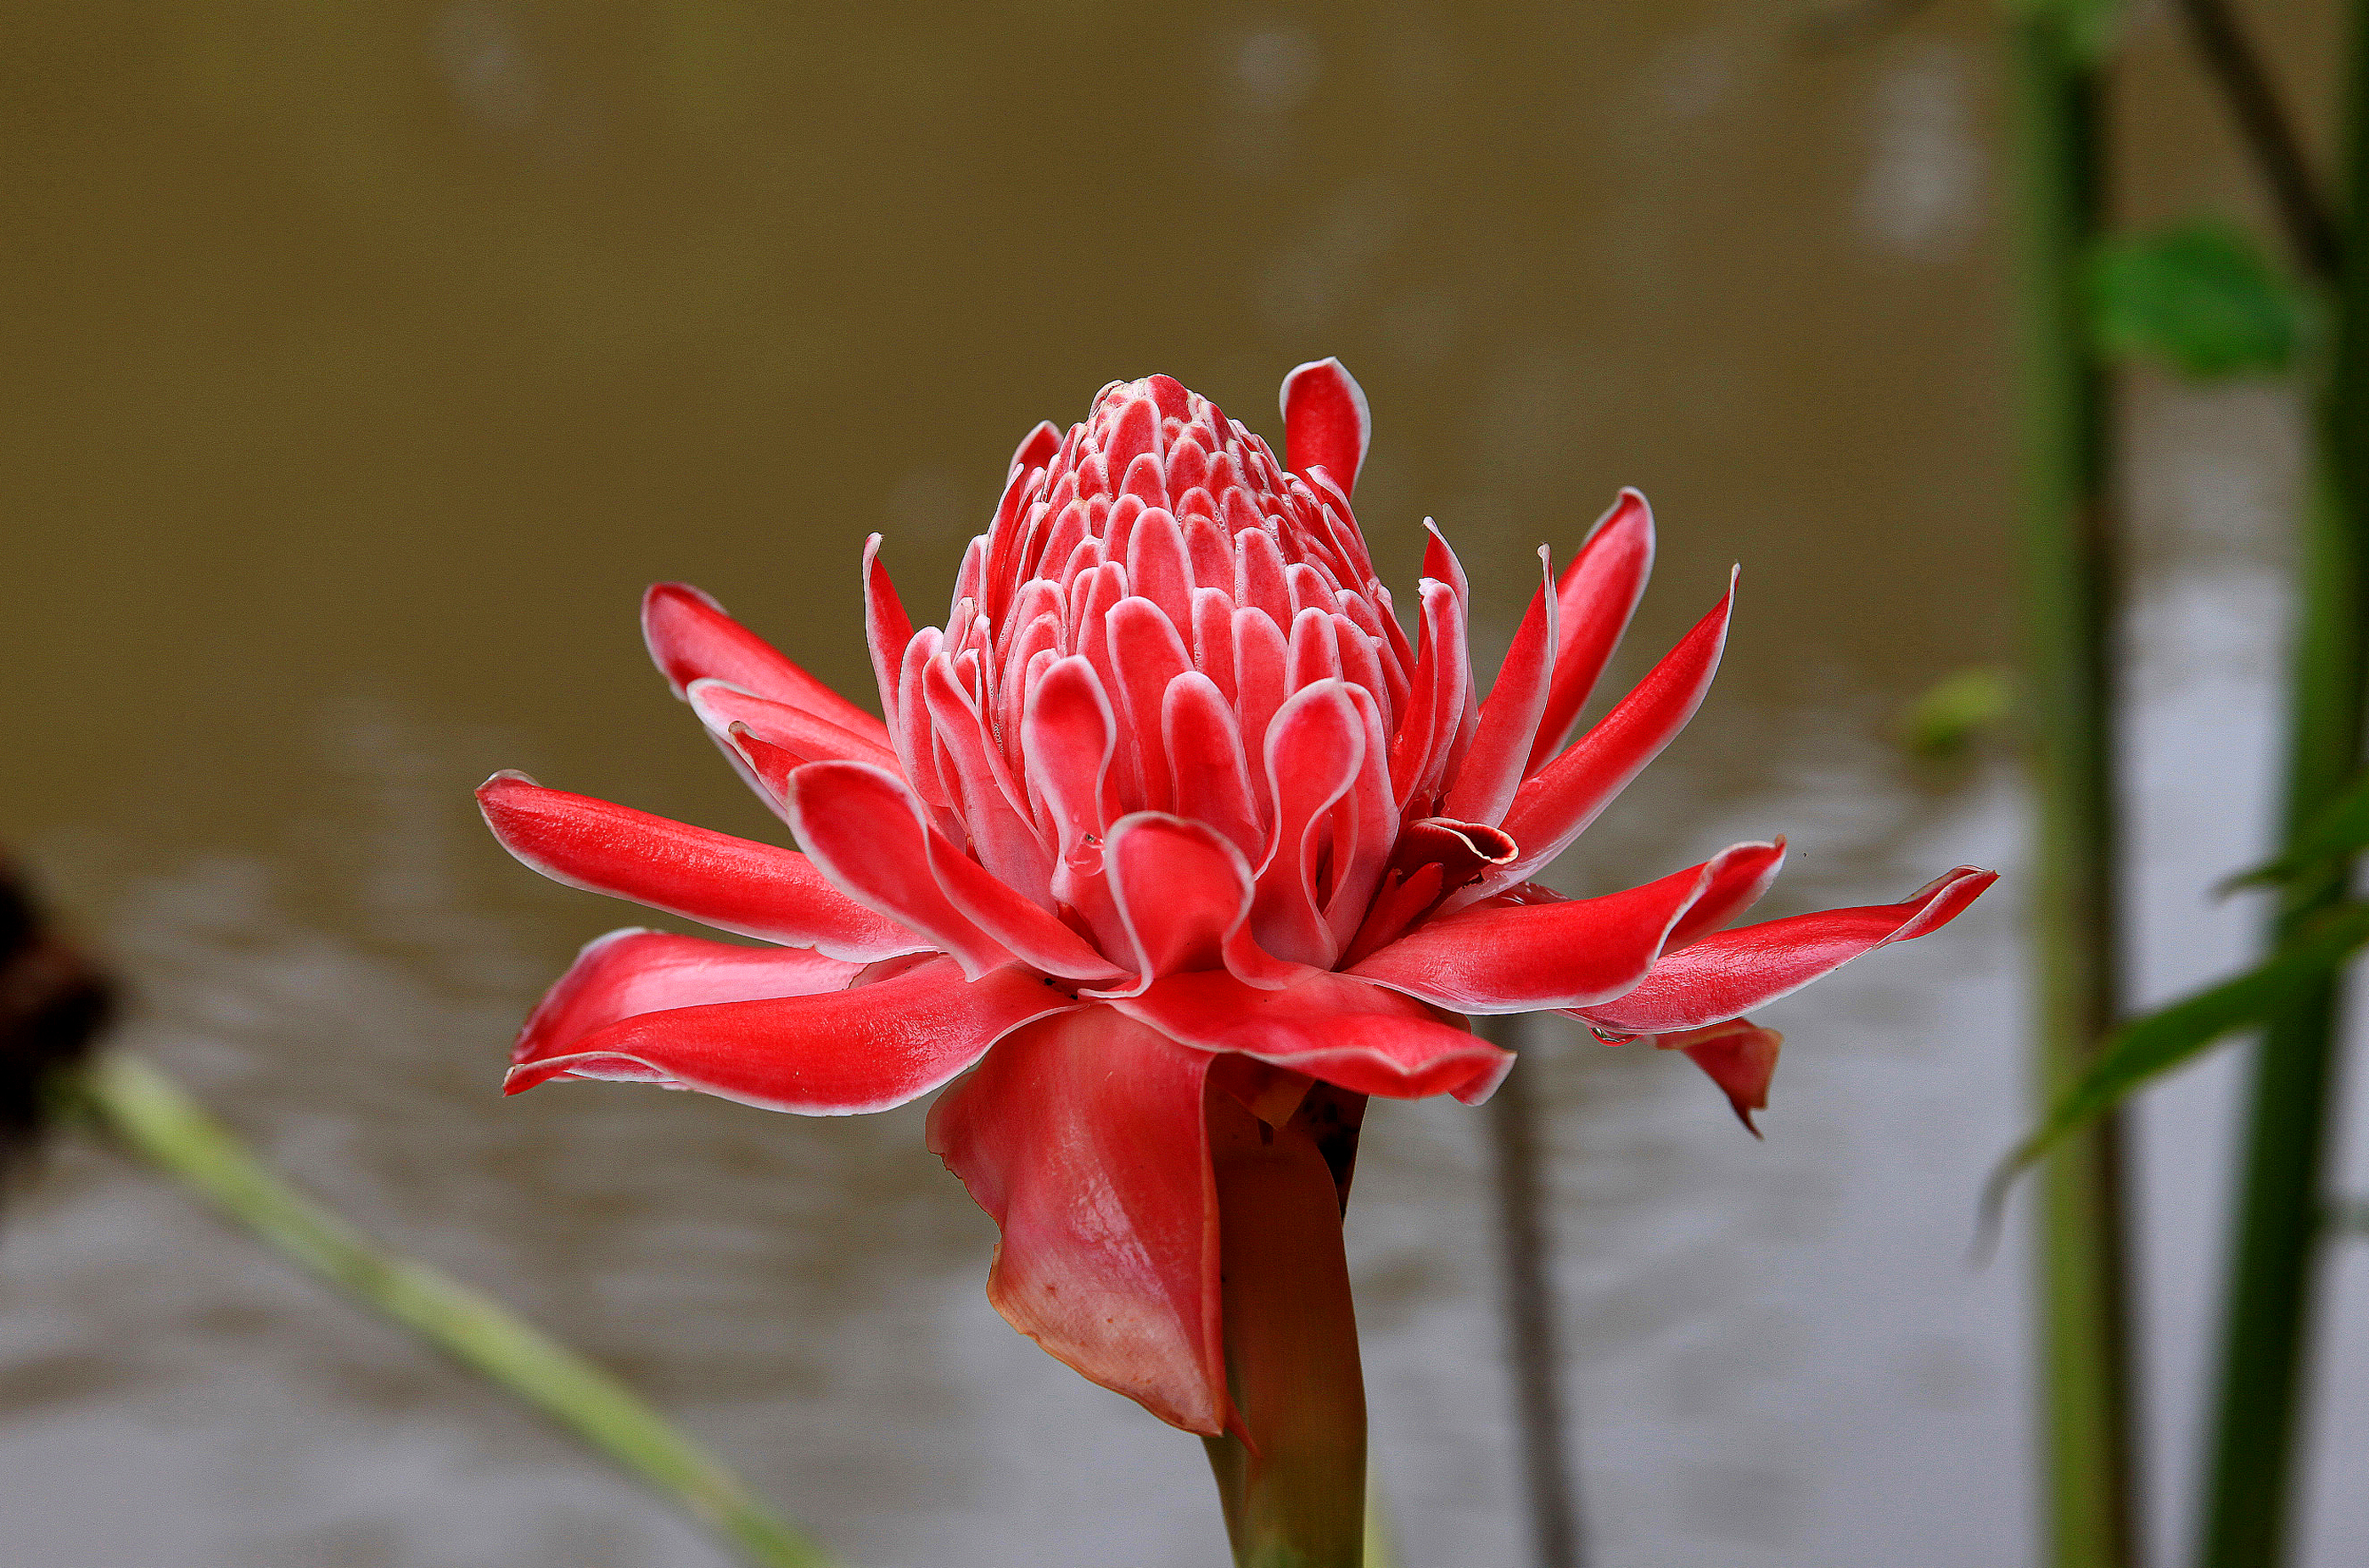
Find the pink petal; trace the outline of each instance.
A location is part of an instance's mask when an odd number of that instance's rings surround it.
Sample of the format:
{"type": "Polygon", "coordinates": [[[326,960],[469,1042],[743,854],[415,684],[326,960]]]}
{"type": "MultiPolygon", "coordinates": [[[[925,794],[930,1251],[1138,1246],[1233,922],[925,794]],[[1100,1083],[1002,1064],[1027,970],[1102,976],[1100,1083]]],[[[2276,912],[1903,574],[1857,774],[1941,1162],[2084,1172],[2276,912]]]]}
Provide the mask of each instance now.
{"type": "Polygon", "coordinates": [[[1318,465],[1327,469],[1345,496],[1353,488],[1370,441],[1371,420],[1367,400],[1359,385],[1335,357],[1301,364],[1286,376],[1280,392],[1286,431],[1286,449],[1291,472],[1304,475],[1318,465]]]}
{"type": "Polygon", "coordinates": [[[756,693],[807,710],[820,718],[883,746],[889,744],[882,722],[830,689],[728,615],[713,597],[685,584],[659,583],[647,590],[641,611],[645,638],[653,658],[679,697],[698,678],[716,677],[756,693]]]}
{"type": "Polygon", "coordinates": [[[1352,973],[1448,1009],[1469,1013],[1505,1013],[1549,1008],[1575,1008],[1621,996],[1646,979],[1677,922],[1712,887],[1754,874],[1779,853],[1774,845],[1747,843],[1726,850],[1712,860],[1624,892],[1590,899],[1520,903],[1495,901],[1431,921],[1358,963],[1352,973]]]}
{"type": "Polygon", "coordinates": [[[1416,1099],[1446,1092],[1475,1104],[1495,1089],[1513,1056],[1476,1037],[1414,1000],[1344,975],[1317,973],[1284,990],[1249,986],[1226,972],[1183,973],[1160,981],[1139,997],[1116,1000],[1113,1006],[1183,1044],[1207,1050],[1237,1052],[1361,1093],[1416,1099]]]}
{"type": "Polygon", "coordinates": [[[1108,697],[1090,662],[1076,654],[1051,663],[1028,694],[1021,728],[1028,778],[1042,792],[1057,834],[1059,853],[1066,863],[1083,839],[1101,834],[1116,814],[1109,780],[1116,742],[1116,723],[1108,697]]]}
{"type": "Polygon", "coordinates": [[[1727,594],[1628,695],[1577,742],[1523,784],[1500,825],[1522,848],[1516,861],[1491,873],[1456,902],[1464,905],[1528,878],[1560,853],[1682,729],[1702,704],[1723,648],[1735,592],[1733,578],[1727,594]]]}
{"type": "Polygon", "coordinates": [[[1163,698],[1162,719],[1163,741],[1171,772],[1171,793],[1176,816],[1207,824],[1227,837],[1245,857],[1260,854],[1265,841],[1236,716],[1216,682],[1198,670],[1189,670],[1173,680],[1163,698]]]}
{"type": "Polygon", "coordinates": [[[927,823],[921,804],[897,775],[862,762],[811,762],[789,776],[789,821],[821,873],[869,910],[901,910],[894,918],[929,934],[939,951],[953,954],[974,979],[1017,956],[1050,974],[1096,980],[1113,979],[1119,969],[1037,905],[998,880],[927,823]]]}
{"type": "Polygon", "coordinates": [[[1265,760],[1276,823],[1268,855],[1257,873],[1257,893],[1252,922],[1261,946],[1281,958],[1329,968],[1338,949],[1322,910],[1316,877],[1327,844],[1321,841],[1330,809],[1356,781],[1363,760],[1365,726],[1344,684],[1336,679],[1299,690],[1286,702],[1267,731],[1265,760]]]}
{"type": "Polygon", "coordinates": [[[1055,1018],[1010,1036],[931,1108],[929,1142],[1002,1232],[988,1288],[990,1301],[1015,1328],[1091,1380],[1134,1399],[1169,1424],[1209,1436],[1221,1432],[1233,1415],[1225,1383],[1219,1304],[1218,1213],[1204,1123],[1203,1091],[1211,1057],[1175,1047],[1149,1030],[1100,1007],[1055,1018]]]}
{"type": "Polygon", "coordinates": [[[1901,903],[1811,913],[1713,934],[1663,957],[1638,988],[1615,1001],[1577,1008],[1575,1014],[1606,1033],[1666,1036],[1724,1022],[1791,993],[1866,952],[1933,931],[1955,917],[1997,879],[1996,872],[1960,866],[1901,903]]]}
{"type": "Polygon", "coordinates": [[[1760,1137],[1752,1114],[1767,1107],[1768,1090],[1784,1036],[1740,1018],[1701,1029],[1654,1037],[1657,1048],[1682,1051],[1717,1084],[1747,1130],[1760,1137]]]}
{"type": "Polygon", "coordinates": [[[957,670],[978,670],[971,655],[963,666],[942,655],[923,669],[921,690],[943,758],[952,763],[952,780],[960,796],[962,819],[983,864],[996,876],[1049,910],[1051,863],[1026,806],[1025,797],[997,747],[992,744],[979,705],[957,670]]]}
{"type": "Polygon", "coordinates": [[[864,962],[932,948],[933,943],[844,896],[801,853],[669,820],[597,799],[545,788],[521,773],[495,774],[476,792],[483,814],[498,841],[524,864],[567,886],[625,898],[730,932],[791,946],[815,947],[831,957],[864,962]]]}
{"type": "Polygon", "coordinates": [[[1641,492],[1624,487],[1612,509],[1599,521],[1558,584],[1559,632],[1552,684],[1525,771],[1533,773],[1563,748],[1573,725],[1627,628],[1645,588],[1654,555],[1654,531],[1650,509],[1641,492]]]}
{"type": "Polygon", "coordinates": [[[865,597],[866,640],[879,691],[886,727],[893,732],[898,727],[899,675],[903,652],[914,635],[912,624],[884,567],[876,559],[883,536],[876,532],[867,538],[862,568],[865,597]]]}
{"type": "Polygon", "coordinates": [[[513,1063],[565,1054],[574,1042],[630,1016],[715,1003],[815,994],[843,990],[865,966],[824,956],[811,949],[738,946],[681,935],[630,928],[607,933],[587,944],[526,1021],[513,1050],[513,1063]]]}
{"type": "Polygon", "coordinates": [[[1536,594],[1480,713],[1473,739],[1459,768],[1455,783],[1439,814],[1493,826],[1500,822],[1528,771],[1528,759],[1555,672],[1558,605],[1553,594],[1549,553],[1539,550],[1540,565],[1547,578],[1536,594]]]}
{"type": "Polygon", "coordinates": [[[934,960],[878,983],[821,994],[698,1005],[629,1017],[566,1044],[561,1053],[524,1061],[511,1069],[504,1091],[515,1094],[555,1077],[621,1077],[692,1089],[764,1108],[814,1115],[841,1115],[891,1109],[944,1083],[971,1065],[1000,1037],[1029,1022],[1076,1007],[1073,999],[1015,966],[967,982],[953,961],[934,960]]]}
{"type": "Polygon", "coordinates": [[[1252,886],[1248,864],[1233,843],[1207,824],[1150,812],[1128,815],[1113,827],[1104,849],[1104,869],[1131,947],[1139,991],[1156,979],[1187,969],[1215,969],[1222,964],[1222,941],[1242,922],[1250,907],[1252,886]]]}
{"type": "Polygon", "coordinates": [[[895,771],[900,766],[891,748],[818,717],[804,709],[757,695],[720,679],[710,677],[692,681],[684,693],[705,729],[720,739],[726,738],[735,724],[744,725],[757,738],[807,761],[843,760],[864,761],[895,771]]]}

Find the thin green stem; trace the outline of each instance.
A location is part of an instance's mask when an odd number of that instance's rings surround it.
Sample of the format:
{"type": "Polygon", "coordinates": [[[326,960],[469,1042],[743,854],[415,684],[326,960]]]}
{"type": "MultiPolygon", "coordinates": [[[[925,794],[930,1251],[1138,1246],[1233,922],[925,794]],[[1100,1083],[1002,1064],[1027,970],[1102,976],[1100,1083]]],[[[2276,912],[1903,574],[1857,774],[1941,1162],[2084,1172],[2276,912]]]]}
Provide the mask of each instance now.
{"type": "Polygon", "coordinates": [[[341,1218],[282,1183],[168,1076],[136,1056],[111,1051],[73,1075],[66,1088],[107,1131],[287,1257],[530,1403],[680,1504],[760,1568],[838,1568],[840,1561],[765,1508],[734,1475],[617,1380],[509,1313],[497,1302],[425,1265],[387,1253],[341,1218]]]}
{"type": "MultiPolygon", "coordinates": [[[[2305,1367],[2313,1330],[2315,1270],[2327,1179],[2341,987],[2333,979],[2299,997],[2267,1029],[2258,1053],[2248,1120],[2207,1497],[2198,1559],[2207,1568],[2279,1568],[2290,1552],[2295,1463],[2305,1406],[2305,1367]]],[[[2369,663],[2364,658],[2364,621],[2369,621],[2369,261],[2363,224],[2369,204],[2369,0],[2354,5],[2343,166],[2347,194],[2333,359],[2320,409],[2315,497],[2304,518],[2284,817],[2290,843],[2342,789],[2361,761],[2369,663]]],[[[2352,867],[2343,862],[2290,884],[2272,921],[2277,943],[2344,896],[2352,867]]]]}
{"type": "MultiPolygon", "coordinates": [[[[2116,830],[2112,769],[2116,727],[2111,669],[2113,588],[2106,381],[2089,343],[2081,287],[2082,267],[2102,223],[2103,159],[2098,74],[2081,52],[2066,6],[2030,5],[2011,21],[2022,246],[2025,603],[2031,746],[2038,815],[2031,924],[2037,988],[2035,1076],[2042,1104],[2052,1104],[2077,1079],[2112,1028],[2119,1003],[2116,830]]],[[[2121,1127],[2112,1119],[2060,1148],[2043,1170],[2039,1232],[2048,1561],[2058,1568],[2127,1568],[2138,1559],[2134,1393],[2121,1127]]]]}
{"type": "Polygon", "coordinates": [[[1356,1333],[1344,1249],[1339,1186],[1322,1141],[1333,1119],[1334,1092],[1320,1087],[1282,1127],[1269,1126],[1218,1089],[1208,1095],[1210,1149],[1219,1209],[1223,1329],[1230,1389],[1238,1412],[1239,1430],[1207,1441],[1238,1568],[1362,1568],[1368,1528],[1365,1490],[1366,1413],[1356,1333]]]}

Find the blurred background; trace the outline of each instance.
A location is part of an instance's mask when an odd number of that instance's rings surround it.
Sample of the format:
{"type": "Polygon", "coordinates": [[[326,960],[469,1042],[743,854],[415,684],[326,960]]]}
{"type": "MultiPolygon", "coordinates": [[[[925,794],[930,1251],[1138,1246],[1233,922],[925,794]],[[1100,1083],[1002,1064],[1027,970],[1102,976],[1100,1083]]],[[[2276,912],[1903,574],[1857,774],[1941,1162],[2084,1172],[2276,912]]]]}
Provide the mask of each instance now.
{"type": "MultiPolygon", "coordinates": [[[[1650,494],[1663,527],[1659,573],[1608,687],[1620,691],[1745,569],[1735,638],[1697,725],[1557,869],[1570,891],[1626,886],[1740,838],[1790,833],[1795,853],[1768,913],[1897,898],[1954,862],[2001,864],[2011,878],[1956,926],[1768,1010],[1791,1039],[1759,1144],[1686,1062],[1552,1032],[1521,1066],[1551,1116],[1550,1198],[1580,1484],[1597,1562],[1689,1568],[1977,1568],[2031,1558],[2028,1276],[2017,1235],[1987,1271],[1966,1265],[1979,1181],[2024,1119],[2020,781],[2004,750],[1926,763],[1897,744],[1900,710],[1941,676],[2012,657],[2012,440],[1997,8],[1687,0],[1658,6],[807,6],[508,0],[338,7],[231,0],[206,6],[10,5],[0,17],[0,152],[15,198],[1,256],[4,836],[132,993],[122,1036],[187,1080],[303,1185],[614,1367],[853,1561],[868,1564],[1214,1563],[1225,1550],[1200,1450],[1013,1334],[981,1298],[993,1228],[921,1147],[922,1111],[814,1121],[604,1084],[498,1095],[511,1030],[583,940],[647,915],[539,880],[492,845],[468,792],[495,768],[754,837],[776,830],[645,661],[634,609],[651,579],[697,582],[825,680],[869,702],[855,567],[873,530],[916,612],[938,604],[1030,426],[1076,420],[1104,381],[1166,371],[1274,439],[1281,373],[1335,353],[1363,380],[1376,421],[1358,509],[1387,582],[1411,585],[1432,514],[1474,574],[1484,662],[1509,639],[1539,541],[1568,552],[1622,483],[1650,494]]],[[[0,1538],[26,1565],[716,1566],[723,1551],[528,1413],[318,1288],[114,1155],[69,1140],[10,1204],[0,1248],[0,1538]]],[[[2192,389],[2138,374],[2128,383],[2134,1001],[2183,991],[2249,951],[2260,909],[2204,891],[2266,847],[2285,546],[2300,463],[2296,395],[2279,383],[2192,389]]],[[[1409,1564],[1527,1561],[1481,1116],[1439,1101],[1375,1107],[1350,1219],[1382,1487],[1409,1564]]],[[[2154,1528],[2186,1533],[2238,1058],[2221,1055],[2146,1099],[2138,1129],[2154,1528]]],[[[2257,216],[2250,179],[2167,16],[2133,12],[2113,138],[2130,217],[2257,216]]],[[[2369,1433],[2369,1248],[2332,1253],[2304,1561],[2359,1563],[2369,1433]]],[[[2274,69],[2324,150],[2340,7],[2255,6],[2274,69]]],[[[2369,1117],[2351,1116],[2342,1179],[2369,1185],[2369,1117]]]]}

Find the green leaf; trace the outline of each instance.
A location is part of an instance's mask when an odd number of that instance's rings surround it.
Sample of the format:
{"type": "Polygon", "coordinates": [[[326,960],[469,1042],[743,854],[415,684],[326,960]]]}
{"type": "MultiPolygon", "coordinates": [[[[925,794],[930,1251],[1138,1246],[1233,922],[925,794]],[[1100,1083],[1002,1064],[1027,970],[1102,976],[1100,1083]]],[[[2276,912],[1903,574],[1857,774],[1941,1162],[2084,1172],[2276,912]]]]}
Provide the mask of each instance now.
{"type": "Polygon", "coordinates": [[[1947,676],[1913,700],[1902,714],[1897,727],[1900,743],[1915,756],[1942,761],[1961,754],[1979,733],[2004,719],[2012,705],[2012,688],[2005,671],[1995,667],[1972,667],[1947,676]]]}
{"type": "Polygon", "coordinates": [[[2208,380],[2283,371],[2295,363],[2306,340],[2309,308],[2304,293],[2269,261],[2249,235],[2226,223],[2201,220],[2148,236],[2106,242],[2092,256],[2088,272],[2093,330],[2100,351],[2112,358],[2141,360],[2165,366],[2191,379],[2208,380]]]}
{"type": "Polygon", "coordinates": [[[2280,885],[2323,867],[2330,862],[2369,847],[2369,772],[2364,772],[2352,782],[2296,833],[2283,854],[2275,860],[2237,875],[2221,884],[2218,891],[2225,893],[2249,887],[2280,885]]]}
{"type": "Polygon", "coordinates": [[[2338,967],[2369,939],[2369,903],[2347,903],[2337,907],[2259,967],[2126,1024],[2103,1045],[2084,1077],[2061,1097],[2038,1127],[2003,1158],[1986,1185],[1981,1229],[1984,1237],[1995,1237],[2008,1191],[2015,1179],[2063,1139],[2097,1119],[2146,1082],[2190,1059],[2226,1035],[2265,1024],[2293,997],[2338,967]]]}

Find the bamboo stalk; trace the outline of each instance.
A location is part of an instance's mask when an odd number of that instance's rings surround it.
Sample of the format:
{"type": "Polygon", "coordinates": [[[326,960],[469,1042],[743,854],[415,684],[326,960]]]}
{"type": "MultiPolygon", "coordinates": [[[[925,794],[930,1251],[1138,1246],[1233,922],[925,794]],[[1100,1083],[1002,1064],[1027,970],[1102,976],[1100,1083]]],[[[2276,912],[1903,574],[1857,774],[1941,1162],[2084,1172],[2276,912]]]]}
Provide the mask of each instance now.
{"type": "MultiPolygon", "coordinates": [[[[2081,53],[2064,5],[2029,5],[2010,21],[2022,250],[2025,634],[2031,696],[2029,727],[2037,814],[2031,920],[2037,990],[2034,1074],[2042,1104],[2054,1104],[2110,1034],[2119,1004],[2116,826],[2112,772],[2116,726],[2110,657],[2113,601],[2105,379],[2089,345],[2081,284],[2083,264],[2102,223],[2103,162],[2098,72],[2081,53]]],[[[2043,1170],[2039,1223],[2047,1560],[2057,1568],[2128,1568],[2138,1561],[2134,1402],[2121,1127],[2112,1118],[2055,1151],[2043,1170]]]]}
{"type": "MultiPolygon", "coordinates": [[[[2314,1324],[2314,1274],[2325,1196],[2342,987],[2334,978],[2296,1000],[2267,1028],[2256,1059],[2232,1259],[2209,1487],[2198,1555],[2204,1568],[2277,1568],[2290,1554],[2295,1466],[2305,1403],[2305,1366],[2314,1324]]],[[[2284,819],[2289,842],[2343,789],[2361,760],[2369,672],[2363,643],[2369,597],[2369,262],[2361,224],[2369,195],[2369,2],[2354,5],[2343,161],[2346,192],[2332,363],[2320,410],[2316,492],[2303,526],[2284,819]]],[[[2274,944],[2344,897],[2352,867],[2343,861],[2289,884],[2272,920],[2274,944]]]]}
{"type": "Polygon", "coordinates": [[[622,1383],[521,1321],[489,1298],[424,1265],[386,1253],[345,1220],[282,1183],[171,1079],[135,1055],[109,1052],[73,1076],[66,1093],[79,1098],[106,1130],[296,1264],[516,1394],[677,1502],[760,1568],[838,1568],[838,1560],[765,1508],[732,1472],[674,1428],[622,1383]]]}

